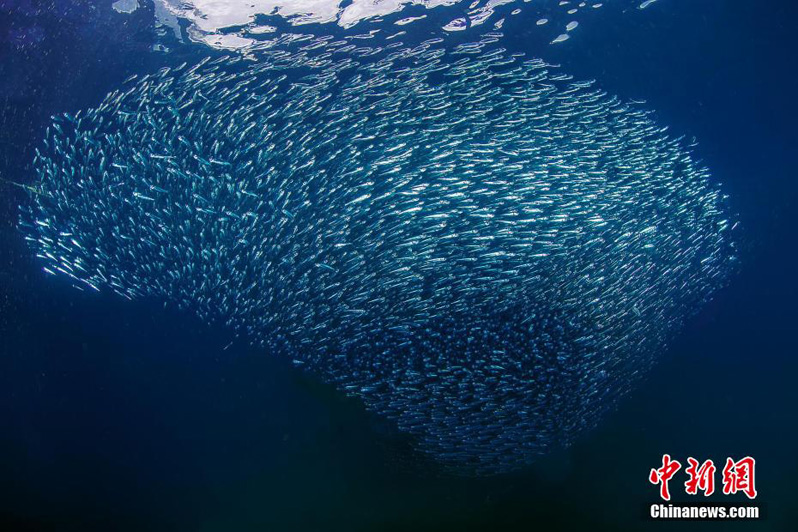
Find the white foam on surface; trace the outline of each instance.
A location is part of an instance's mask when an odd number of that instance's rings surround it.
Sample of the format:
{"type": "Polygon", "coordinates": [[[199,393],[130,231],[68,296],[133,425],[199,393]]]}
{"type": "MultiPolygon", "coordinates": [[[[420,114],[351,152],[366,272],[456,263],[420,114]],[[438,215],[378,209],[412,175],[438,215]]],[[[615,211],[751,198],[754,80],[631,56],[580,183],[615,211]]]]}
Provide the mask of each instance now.
{"type": "MultiPolygon", "coordinates": [[[[155,0],[157,18],[162,25],[179,29],[175,20],[182,19],[189,23],[189,35],[192,40],[221,48],[241,48],[253,43],[253,39],[246,36],[273,31],[269,25],[260,26],[256,21],[259,15],[279,16],[294,27],[314,23],[319,24],[334,23],[344,28],[350,28],[364,21],[397,13],[410,6],[419,6],[428,9],[456,4],[462,0],[354,0],[343,8],[340,0],[155,0]],[[243,26],[245,31],[228,31],[243,26]]],[[[417,15],[402,20],[406,23],[425,18],[417,15]]],[[[497,0],[491,0],[492,5],[487,14],[491,14],[497,0]]],[[[499,0],[503,3],[513,0],[499,0]]]]}
{"type": "Polygon", "coordinates": [[[136,11],[140,7],[138,0],[118,0],[112,4],[112,8],[119,13],[126,14],[130,14],[136,11]]]}
{"type": "MultiPolygon", "coordinates": [[[[522,10],[517,6],[532,2],[532,11],[538,27],[552,21],[553,31],[559,29],[560,34],[553,35],[553,45],[567,40],[566,35],[581,23],[574,19],[577,12],[582,15],[580,8],[601,8],[603,3],[595,3],[548,0],[386,0],[154,0],[156,19],[162,28],[171,29],[180,40],[185,34],[192,41],[223,49],[241,49],[263,41],[262,35],[279,35],[279,28],[283,23],[294,28],[315,24],[330,24],[346,29],[369,21],[379,22],[391,14],[397,17],[386,22],[402,26],[427,18],[423,11],[446,6],[460,6],[452,12],[448,23],[442,23],[437,29],[446,33],[461,31],[482,25],[497,14],[497,9],[501,7],[504,14],[518,15],[522,10]],[[502,7],[514,3],[515,9],[502,7]]],[[[645,8],[658,0],[619,0],[619,4],[627,3],[631,7],[645,8]]],[[[129,9],[133,5],[138,6],[140,0],[119,0],[113,5],[116,10],[129,9]]],[[[494,24],[497,29],[504,23],[503,18],[494,24]]]]}
{"type": "Polygon", "coordinates": [[[156,21],[160,26],[168,31],[171,31],[178,40],[182,40],[181,30],[178,19],[162,0],[155,0],[154,5],[154,10],[156,21]]]}

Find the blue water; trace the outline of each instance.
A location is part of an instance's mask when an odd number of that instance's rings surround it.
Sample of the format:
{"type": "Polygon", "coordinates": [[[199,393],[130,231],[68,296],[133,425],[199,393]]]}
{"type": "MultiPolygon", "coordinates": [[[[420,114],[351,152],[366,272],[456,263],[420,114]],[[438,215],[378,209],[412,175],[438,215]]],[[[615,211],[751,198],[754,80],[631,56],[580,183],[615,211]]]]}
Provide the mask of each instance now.
{"type": "MultiPolygon", "coordinates": [[[[722,184],[741,220],[741,271],[688,326],[651,374],[596,431],[582,436],[576,445],[516,474],[488,479],[460,479],[435,474],[412,453],[403,437],[324,385],[296,373],[288,364],[237,342],[228,348],[230,334],[153,303],[131,303],[112,296],[81,293],[42,273],[16,232],[17,206],[27,200],[23,190],[4,185],[0,195],[0,530],[498,530],[512,525],[550,530],[742,529],[746,530],[798,530],[792,499],[798,441],[796,369],[796,201],[795,124],[798,116],[794,29],[798,8],[792,1],[658,1],[641,17],[599,12],[568,44],[546,48],[544,57],[578,78],[595,78],[609,92],[645,101],[673,131],[698,137],[700,154],[722,184]],[[646,502],[654,502],[657,490],[646,479],[665,452],[682,459],[753,455],[757,460],[758,503],[766,507],[767,518],[757,523],[651,523],[642,519],[646,502]]],[[[85,3],[51,2],[49,14],[28,11],[27,2],[0,4],[0,177],[31,183],[30,162],[51,114],[90,107],[131,74],[194,58],[195,49],[178,49],[172,54],[151,54],[143,12],[120,25],[104,11],[93,12],[85,3]],[[21,30],[35,16],[38,32],[21,30]]],[[[509,18],[504,28],[507,49],[540,51],[530,28],[509,18]]]]}

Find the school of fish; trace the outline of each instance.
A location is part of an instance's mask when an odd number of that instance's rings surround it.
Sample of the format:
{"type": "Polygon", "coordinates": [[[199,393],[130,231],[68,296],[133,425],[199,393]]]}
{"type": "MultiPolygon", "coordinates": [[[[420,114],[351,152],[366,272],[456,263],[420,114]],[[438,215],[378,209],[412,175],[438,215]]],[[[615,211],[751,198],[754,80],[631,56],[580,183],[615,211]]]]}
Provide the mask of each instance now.
{"type": "Polygon", "coordinates": [[[111,290],[126,298],[164,300],[194,312],[208,322],[224,322],[244,338],[282,356],[352,396],[411,436],[417,448],[453,472],[491,474],[515,470],[593,426],[640,378],[684,322],[727,280],[737,261],[727,198],[693,154],[694,142],[671,136],[640,104],[625,102],[544,62],[500,49],[497,34],[487,32],[479,41],[448,47],[438,38],[416,45],[360,46],[348,39],[311,38],[284,48],[213,58],[133,79],[89,111],[56,116],[34,161],[38,178],[19,225],[47,272],[68,278],[84,289],[111,290]]]}

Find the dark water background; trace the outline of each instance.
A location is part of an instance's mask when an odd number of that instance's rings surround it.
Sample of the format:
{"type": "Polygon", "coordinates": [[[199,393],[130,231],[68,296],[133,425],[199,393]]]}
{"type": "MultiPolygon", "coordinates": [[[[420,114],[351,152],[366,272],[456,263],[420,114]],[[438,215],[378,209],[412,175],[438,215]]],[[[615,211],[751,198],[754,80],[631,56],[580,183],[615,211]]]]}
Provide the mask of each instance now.
{"type": "MultiPolygon", "coordinates": [[[[798,530],[795,496],[798,477],[798,326],[797,175],[798,73],[796,30],[798,7],[793,0],[661,0],[643,13],[596,12],[567,44],[544,49],[544,58],[580,78],[597,78],[604,89],[628,98],[645,99],[673,131],[699,137],[699,152],[725,188],[741,218],[742,270],[689,325],[645,382],[595,431],[582,437],[576,445],[514,475],[485,479],[458,479],[438,475],[431,465],[414,461],[403,439],[365,414],[357,404],[300,375],[283,362],[238,343],[227,347],[231,336],[153,302],[130,303],[111,296],[82,293],[40,272],[13,226],[24,191],[0,184],[0,530],[114,531],[385,530],[798,530]],[[646,478],[666,452],[681,460],[751,456],[757,459],[758,502],[766,508],[767,518],[757,523],[652,523],[644,520],[645,503],[656,501],[656,489],[646,478]]],[[[171,55],[149,54],[150,35],[144,10],[124,19],[90,2],[0,0],[0,177],[31,183],[30,160],[51,114],[89,107],[133,72],[145,72],[198,52],[183,50],[171,55]]],[[[509,50],[524,51],[535,38],[534,28],[510,18],[504,28],[509,50]]],[[[672,484],[675,500],[685,499],[679,474],[672,484]]]]}

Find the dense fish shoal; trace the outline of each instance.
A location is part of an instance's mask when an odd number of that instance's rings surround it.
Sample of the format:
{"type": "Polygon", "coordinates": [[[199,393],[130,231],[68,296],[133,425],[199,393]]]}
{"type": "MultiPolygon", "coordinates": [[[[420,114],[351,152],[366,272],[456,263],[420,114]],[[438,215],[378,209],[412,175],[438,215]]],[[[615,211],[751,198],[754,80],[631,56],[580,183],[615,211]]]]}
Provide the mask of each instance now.
{"type": "Polygon", "coordinates": [[[416,447],[456,473],[489,474],[515,470],[591,428],[635,384],[683,323],[727,280],[736,260],[727,198],[693,154],[694,142],[672,136],[646,111],[544,63],[496,47],[497,35],[487,33],[480,41],[449,48],[436,39],[411,48],[398,42],[385,47],[358,46],[347,40],[308,39],[287,50],[262,50],[246,56],[226,56],[135,78],[87,112],[56,117],[36,157],[37,189],[20,225],[45,269],[85,289],[110,290],[130,299],[151,298],[171,302],[211,322],[222,322],[248,340],[284,357],[351,395],[413,437],[416,447]]]}

